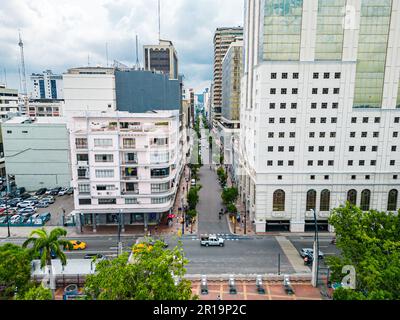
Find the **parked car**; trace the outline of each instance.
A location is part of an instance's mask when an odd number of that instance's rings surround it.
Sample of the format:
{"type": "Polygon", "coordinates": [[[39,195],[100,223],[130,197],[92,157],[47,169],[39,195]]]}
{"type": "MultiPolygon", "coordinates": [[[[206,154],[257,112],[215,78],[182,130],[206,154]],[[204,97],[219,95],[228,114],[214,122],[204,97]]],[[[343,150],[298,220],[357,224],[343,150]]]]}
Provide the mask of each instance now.
{"type": "Polygon", "coordinates": [[[23,208],[30,206],[31,207],[35,205],[36,204],[32,201],[27,201],[28,200],[18,203],[18,207],[23,208]]]}
{"type": "Polygon", "coordinates": [[[72,187],[68,188],[68,189],[66,193],[68,195],[72,195],[74,193],[74,189],[75,188],[72,187]]]}
{"type": "Polygon", "coordinates": [[[92,254],[86,254],[84,257],[84,259],[93,259],[95,258],[97,260],[103,260],[105,259],[104,255],[97,253],[98,254],[94,253],[90,253],[92,254]]]}
{"type": "Polygon", "coordinates": [[[44,200],[40,200],[42,201],[38,202],[36,206],[39,208],[47,208],[49,206],[49,202],[44,200]]]}
{"type": "Polygon", "coordinates": [[[18,203],[23,201],[23,199],[21,198],[16,198],[12,199],[6,202],[12,207],[16,207],[18,203]]]}
{"type": "Polygon", "coordinates": [[[32,208],[24,208],[20,210],[19,209],[18,214],[24,215],[22,214],[24,214],[28,213],[32,215],[33,214],[36,212],[36,209],[32,208]]]}
{"type": "Polygon", "coordinates": [[[26,191],[27,190],[23,187],[18,188],[16,190],[16,194],[19,195],[24,194],[26,191]]]}
{"type": "Polygon", "coordinates": [[[10,217],[5,216],[1,216],[3,217],[0,217],[0,224],[4,224],[7,223],[7,222],[9,218],[10,217]]]}
{"type": "Polygon", "coordinates": [[[68,188],[62,188],[58,193],[59,196],[64,196],[68,190],[68,188]]]}
{"type": "Polygon", "coordinates": [[[43,213],[39,215],[41,216],[39,217],[43,220],[42,221],[46,222],[50,220],[51,218],[51,213],[43,213]]]}
{"type": "Polygon", "coordinates": [[[26,201],[30,201],[34,203],[36,205],[39,201],[40,200],[36,197],[31,197],[25,200],[26,201]]]}
{"type": "Polygon", "coordinates": [[[45,201],[49,203],[49,204],[53,204],[55,201],[54,197],[52,196],[47,196],[43,198],[42,197],[41,201],[45,201]]]}
{"type": "Polygon", "coordinates": [[[22,223],[23,219],[24,218],[20,215],[15,215],[11,217],[10,222],[12,224],[17,224],[22,223]]]}
{"type": "Polygon", "coordinates": [[[43,195],[46,193],[47,189],[48,188],[42,188],[40,189],[34,194],[38,196],[43,195]]]}
{"type": "Polygon", "coordinates": [[[53,196],[59,195],[58,194],[61,189],[61,187],[59,187],[57,188],[51,189],[49,194],[53,196]]]}
{"type": "Polygon", "coordinates": [[[193,179],[191,181],[191,186],[195,186],[196,185],[196,181],[197,180],[193,179]]]}
{"type": "MultiPolygon", "coordinates": [[[[309,255],[313,255],[313,249],[311,248],[302,248],[300,252],[300,255],[303,259],[304,258],[309,255]]],[[[323,252],[319,251],[319,259],[323,259],[324,257],[324,256],[323,252]]]]}

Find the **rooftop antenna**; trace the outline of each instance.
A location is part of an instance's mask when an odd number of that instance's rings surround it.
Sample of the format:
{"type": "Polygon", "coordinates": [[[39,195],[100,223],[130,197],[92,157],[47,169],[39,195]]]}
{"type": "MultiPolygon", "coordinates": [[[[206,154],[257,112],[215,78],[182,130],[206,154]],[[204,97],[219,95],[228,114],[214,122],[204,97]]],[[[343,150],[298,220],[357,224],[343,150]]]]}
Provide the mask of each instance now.
{"type": "Polygon", "coordinates": [[[160,0],[158,0],[158,37],[160,41],[161,39],[161,7],[160,0]]]}
{"type": "Polygon", "coordinates": [[[23,107],[20,108],[22,114],[25,114],[28,109],[28,104],[29,102],[27,92],[26,72],[25,66],[24,55],[24,47],[22,39],[20,29],[19,32],[19,42],[18,44],[20,48],[21,60],[21,65],[22,71],[21,69],[22,75],[22,88],[23,94],[22,92],[24,102],[23,107]]]}
{"type": "Polygon", "coordinates": [[[7,88],[7,75],[6,68],[4,68],[4,83],[7,88]]]}
{"type": "Polygon", "coordinates": [[[109,67],[109,63],[108,52],[108,44],[106,41],[106,53],[107,67],[109,67]]]}
{"type": "Polygon", "coordinates": [[[90,55],[88,53],[88,68],[90,65],[90,55]]]}
{"type": "Polygon", "coordinates": [[[136,61],[135,70],[140,70],[139,56],[138,53],[138,35],[136,35],[136,61]]]}

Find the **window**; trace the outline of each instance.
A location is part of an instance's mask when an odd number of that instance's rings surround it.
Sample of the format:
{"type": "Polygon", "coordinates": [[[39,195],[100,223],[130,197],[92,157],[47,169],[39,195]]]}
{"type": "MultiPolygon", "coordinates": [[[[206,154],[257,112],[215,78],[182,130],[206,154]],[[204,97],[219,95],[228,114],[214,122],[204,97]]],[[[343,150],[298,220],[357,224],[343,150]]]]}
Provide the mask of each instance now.
{"type": "Polygon", "coordinates": [[[7,134],[12,134],[12,131],[11,130],[7,130],[7,134]]]}
{"type": "Polygon", "coordinates": [[[298,88],[292,88],[292,94],[298,94],[298,88]]]}
{"type": "Polygon", "coordinates": [[[351,180],[356,180],[356,175],[352,175],[351,178],[351,180]]]}
{"type": "Polygon", "coordinates": [[[285,88],[281,88],[281,94],[287,94],[287,89],[285,88]]]}
{"type": "Polygon", "coordinates": [[[314,152],[314,146],[309,146],[308,149],[309,152],[314,152]]]}
{"type": "Polygon", "coordinates": [[[338,103],[332,103],[332,109],[338,109],[338,103]]]}
{"type": "Polygon", "coordinates": [[[310,123],[314,123],[312,124],[316,123],[316,119],[317,118],[314,117],[310,118],[310,123]]]}
{"type": "Polygon", "coordinates": [[[314,190],[310,190],[307,192],[306,205],[306,211],[316,210],[316,191],[314,190]]]}
{"type": "Polygon", "coordinates": [[[332,138],[336,138],[336,132],[330,132],[330,137],[332,138]]]}
{"type": "Polygon", "coordinates": [[[269,105],[269,109],[275,109],[275,103],[270,103],[269,105]]]}
{"type": "Polygon", "coordinates": [[[116,199],[98,199],[98,204],[101,205],[112,205],[116,204],[116,199]]]}
{"type": "Polygon", "coordinates": [[[112,140],[113,139],[94,139],[94,143],[95,147],[111,147],[113,145],[112,140]]]}
{"type": "Polygon", "coordinates": [[[97,185],[96,188],[97,191],[114,191],[116,189],[115,185],[97,185]]]}
{"type": "Polygon", "coordinates": [[[270,90],[270,94],[276,94],[276,88],[271,88],[270,90]]]}
{"type": "Polygon", "coordinates": [[[278,152],[284,152],[284,146],[279,146],[278,148],[278,152]]]}
{"type": "Polygon", "coordinates": [[[273,146],[268,146],[268,150],[267,148],[268,152],[273,152],[273,146]]]}
{"type": "Polygon", "coordinates": [[[279,180],[282,180],[282,175],[280,175],[276,178],[279,180]]]}
{"type": "Polygon", "coordinates": [[[353,160],[348,160],[348,166],[353,166],[353,160]]]}
{"type": "Polygon", "coordinates": [[[333,166],[334,164],[334,160],[329,160],[328,162],[328,166],[333,166]]]}
{"type": "Polygon", "coordinates": [[[366,138],[367,136],[367,132],[362,132],[361,135],[362,138],[366,138]]]}
{"type": "Polygon", "coordinates": [[[289,146],[289,152],[294,152],[295,150],[295,146],[289,146]]]}
{"type": "Polygon", "coordinates": [[[125,198],[125,204],[138,204],[137,198],[125,198]]]}
{"type": "Polygon", "coordinates": [[[369,118],[367,117],[363,117],[362,122],[364,123],[368,123],[369,122],[369,118]]]}
{"type": "Polygon", "coordinates": [[[329,146],[329,152],[334,152],[335,150],[335,146],[329,146]]]}
{"type": "Polygon", "coordinates": [[[313,79],[318,79],[319,78],[319,74],[317,73],[313,73],[313,79]]]}
{"type": "Polygon", "coordinates": [[[151,184],[151,192],[154,193],[161,193],[166,192],[168,191],[170,187],[169,182],[165,183],[157,184],[151,184]]]}
{"type": "Polygon", "coordinates": [[[335,75],[335,79],[340,79],[341,77],[341,73],[340,72],[336,72],[335,75]]]}
{"type": "Polygon", "coordinates": [[[165,197],[161,198],[152,198],[151,200],[151,204],[161,204],[166,203],[170,201],[170,197],[165,197]]]}
{"type": "Polygon", "coordinates": [[[108,155],[104,154],[96,154],[95,157],[95,162],[104,162],[102,163],[109,162],[107,163],[113,162],[113,155],[111,154],[108,155]]]}
{"type": "Polygon", "coordinates": [[[87,162],[89,160],[88,155],[89,154],[77,154],[77,161],[80,162],[87,162]]]}
{"type": "Polygon", "coordinates": [[[366,150],[366,146],[360,146],[360,152],[365,152],[366,150]]]}
{"type": "Polygon", "coordinates": [[[354,152],[355,147],[353,146],[349,146],[349,152],[354,152]]]}
{"type": "Polygon", "coordinates": [[[325,94],[329,94],[329,89],[327,88],[323,88],[322,93],[325,94]]]}
{"type": "Polygon", "coordinates": [[[274,138],[274,132],[269,132],[268,134],[268,138],[274,138]]]}
{"type": "Polygon", "coordinates": [[[370,208],[370,203],[371,191],[366,189],[367,190],[363,190],[361,194],[361,199],[360,206],[361,210],[366,211],[368,211],[370,208]]]}
{"type": "Polygon", "coordinates": [[[322,103],[321,106],[322,109],[327,109],[327,105],[329,104],[326,103],[322,103]]]}
{"type": "Polygon", "coordinates": [[[23,131],[21,132],[27,134],[29,132],[27,131],[23,131]]]}
{"type": "Polygon", "coordinates": [[[293,160],[289,160],[288,162],[288,166],[294,166],[294,161],[293,160]]]}
{"type": "Polygon", "coordinates": [[[276,79],[277,77],[277,73],[271,73],[271,79],[276,79]]]}
{"type": "Polygon", "coordinates": [[[375,123],[380,123],[380,117],[375,117],[374,122],[375,123]]]}
{"type": "Polygon", "coordinates": [[[125,156],[125,159],[124,159],[126,163],[132,163],[136,164],[138,162],[137,155],[136,153],[127,153],[123,156],[125,156]]]}
{"type": "Polygon", "coordinates": [[[324,79],[329,79],[330,75],[329,73],[324,73],[324,79]]]}
{"type": "Polygon", "coordinates": [[[295,124],[296,122],[296,118],[290,118],[290,123],[295,124]]]}
{"type": "Polygon", "coordinates": [[[280,103],[280,109],[286,109],[286,103],[280,103]]]}
{"type": "Polygon", "coordinates": [[[372,146],[372,152],[377,152],[378,148],[378,146],[372,146]]]}
{"type": "Polygon", "coordinates": [[[288,73],[282,73],[282,79],[287,79],[288,77],[288,73]]]}
{"type": "Polygon", "coordinates": [[[78,186],[78,190],[79,194],[90,194],[90,184],[79,184],[78,186]]]}
{"type": "Polygon", "coordinates": [[[365,164],[365,160],[359,160],[359,166],[364,166],[365,164]]]}
{"type": "Polygon", "coordinates": [[[324,117],[323,116],[320,120],[320,124],[321,123],[325,124],[327,119],[324,117]]]}
{"type": "Polygon", "coordinates": [[[390,191],[388,195],[388,199],[387,210],[389,211],[393,211],[397,210],[398,195],[398,191],[395,189],[394,189],[390,191]]]}
{"type": "Polygon", "coordinates": [[[311,175],[310,178],[311,180],[315,180],[315,175],[311,175]]]}
{"type": "Polygon", "coordinates": [[[318,160],[318,166],[323,166],[323,160],[318,160]]]}
{"type": "Polygon", "coordinates": [[[87,149],[88,145],[87,144],[87,139],[85,138],[76,138],[76,148],[79,149],[87,149]]]}
{"type": "Polygon", "coordinates": [[[366,175],[365,178],[365,180],[370,180],[370,175],[366,175]]]}
{"type": "Polygon", "coordinates": [[[340,88],[334,88],[333,91],[334,94],[339,94],[340,90],[340,88]]]}
{"type": "Polygon", "coordinates": [[[289,137],[291,138],[295,138],[296,134],[295,132],[290,132],[289,137]]]}
{"type": "Polygon", "coordinates": [[[324,152],[324,148],[325,150],[324,146],[319,146],[318,151],[320,152],[324,152]]]}
{"type": "Polygon", "coordinates": [[[310,132],[309,135],[310,138],[314,138],[315,136],[315,132],[310,132]]]}
{"type": "Polygon", "coordinates": [[[393,179],[396,180],[398,179],[398,175],[393,175],[393,179]]]}
{"type": "Polygon", "coordinates": [[[391,149],[392,152],[396,152],[397,150],[397,146],[392,146],[391,149]]]}
{"type": "Polygon", "coordinates": [[[279,160],[278,162],[278,166],[283,166],[284,162],[283,160],[279,160]]]}
{"type": "Polygon", "coordinates": [[[352,205],[356,205],[357,195],[357,191],[353,189],[349,191],[348,192],[347,197],[347,201],[352,205]]]}
{"type": "Polygon", "coordinates": [[[317,107],[317,103],[311,103],[311,109],[316,109],[317,107]]]}
{"type": "Polygon", "coordinates": [[[160,146],[164,146],[168,145],[168,138],[154,138],[150,139],[150,141],[151,145],[160,146]]]}
{"type": "Polygon", "coordinates": [[[273,195],[273,211],[285,211],[285,192],[282,190],[276,190],[273,195]]]}
{"type": "Polygon", "coordinates": [[[131,149],[135,148],[135,139],[131,138],[124,138],[123,141],[123,147],[126,148],[133,148],[131,149]]]}
{"type": "Polygon", "coordinates": [[[113,169],[107,170],[99,169],[95,171],[96,178],[113,178],[114,176],[114,171],[113,169]]]}
{"type": "Polygon", "coordinates": [[[285,136],[285,132],[279,132],[279,138],[284,138],[285,136]]]}
{"type": "Polygon", "coordinates": [[[356,117],[352,117],[351,119],[351,123],[356,123],[357,122],[357,118],[356,117]]]}
{"type": "Polygon", "coordinates": [[[79,205],[91,205],[91,199],[79,199],[79,205]]]}
{"type": "Polygon", "coordinates": [[[393,137],[396,138],[398,137],[398,132],[393,132],[393,137]]]}
{"type": "Polygon", "coordinates": [[[313,88],[312,90],[312,94],[318,94],[318,89],[317,88],[313,88]]]}
{"type": "Polygon", "coordinates": [[[320,211],[330,211],[330,191],[326,189],[321,191],[320,200],[320,211]]]}
{"type": "Polygon", "coordinates": [[[324,178],[324,180],[329,180],[329,175],[325,175],[324,178]]]}
{"type": "Polygon", "coordinates": [[[376,166],[376,160],[371,160],[370,163],[371,166],[376,166]]]}
{"type": "Polygon", "coordinates": [[[293,79],[298,79],[299,77],[299,73],[293,73],[293,79]]]}
{"type": "Polygon", "coordinates": [[[313,166],[313,161],[312,160],[308,160],[308,166],[313,166]]]}
{"type": "Polygon", "coordinates": [[[170,169],[168,168],[163,168],[161,169],[151,169],[151,176],[152,178],[163,177],[169,176],[170,172],[170,169]]]}
{"type": "Polygon", "coordinates": [[[354,132],[350,132],[350,138],[355,138],[356,133],[354,132]]]}
{"type": "Polygon", "coordinates": [[[291,103],[291,109],[297,109],[297,103],[291,103]]]}
{"type": "Polygon", "coordinates": [[[334,124],[338,123],[337,122],[337,118],[336,117],[332,117],[331,119],[331,123],[334,124]]]}
{"type": "Polygon", "coordinates": [[[267,166],[273,166],[273,161],[272,160],[268,160],[267,162],[267,166]]]}
{"type": "Polygon", "coordinates": [[[400,123],[400,117],[395,117],[394,122],[395,123],[400,123]]]}
{"type": "Polygon", "coordinates": [[[283,124],[285,123],[285,118],[280,118],[280,123],[283,124]]]}
{"type": "Polygon", "coordinates": [[[269,123],[272,124],[274,123],[274,118],[269,118],[269,123]]]}
{"type": "Polygon", "coordinates": [[[390,160],[390,166],[394,166],[395,164],[395,160],[390,160]]]}
{"type": "Polygon", "coordinates": [[[378,138],[379,136],[379,132],[373,132],[373,136],[374,138],[378,138]]]}

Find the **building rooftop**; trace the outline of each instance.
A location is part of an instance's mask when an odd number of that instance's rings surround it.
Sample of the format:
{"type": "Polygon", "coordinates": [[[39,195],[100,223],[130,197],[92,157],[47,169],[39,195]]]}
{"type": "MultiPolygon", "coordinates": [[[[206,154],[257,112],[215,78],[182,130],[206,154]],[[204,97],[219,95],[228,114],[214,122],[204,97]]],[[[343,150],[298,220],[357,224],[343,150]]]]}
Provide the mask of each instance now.
{"type": "Polygon", "coordinates": [[[83,112],[75,112],[70,116],[73,118],[143,118],[145,119],[158,117],[159,118],[166,118],[175,117],[179,116],[179,110],[155,110],[153,111],[149,111],[145,113],[131,113],[123,111],[101,112],[97,111],[83,112]]]}
{"type": "Polygon", "coordinates": [[[5,122],[7,124],[66,124],[67,120],[63,117],[33,117],[21,116],[17,116],[5,122]]]}

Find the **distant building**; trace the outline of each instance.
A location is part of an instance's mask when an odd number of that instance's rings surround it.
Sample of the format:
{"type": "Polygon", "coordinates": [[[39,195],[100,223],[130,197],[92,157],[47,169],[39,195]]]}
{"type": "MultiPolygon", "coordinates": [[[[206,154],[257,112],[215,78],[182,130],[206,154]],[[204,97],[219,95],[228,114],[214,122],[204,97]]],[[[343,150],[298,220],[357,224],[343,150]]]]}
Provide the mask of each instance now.
{"type": "Polygon", "coordinates": [[[121,70],[115,69],[116,106],[118,111],[126,111],[136,113],[146,112],[152,110],[181,110],[181,85],[182,79],[170,79],[169,76],[159,72],[155,73],[150,71],[136,70],[132,69],[128,70],[121,70]]]}
{"type": "Polygon", "coordinates": [[[93,67],[70,68],[63,76],[64,88],[64,99],[65,101],[63,113],[66,115],[72,112],[81,111],[116,111],[116,94],[114,68],[93,67]]]}
{"type": "Polygon", "coordinates": [[[58,117],[62,116],[63,102],[64,101],[58,100],[31,100],[29,101],[28,110],[28,115],[31,117],[58,117]]]}
{"type": "Polygon", "coordinates": [[[12,113],[17,114],[19,110],[19,104],[18,91],[19,90],[6,88],[6,86],[2,84],[0,84],[0,118],[4,119],[5,118],[9,118],[9,114],[12,113]]]}
{"type": "Polygon", "coordinates": [[[2,124],[2,134],[3,138],[6,172],[10,175],[14,175],[17,186],[21,187],[25,187],[27,191],[34,191],[44,187],[48,188],[57,187],[69,187],[71,183],[71,172],[70,153],[68,132],[65,118],[38,118],[34,119],[27,117],[15,117],[2,124]]]}
{"type": "Polygon", "coordinates": [[[125,112],[103,113],[98,112],[77,114],[72,117],[70,123],[70,136],[72,167],[73,185],[75,189],[74,198],[76,211],[80,213],[82,225],[91,227],[96,232],[98,226],[115,225],[121,212],[122,228],[129,225],[142,225],[146,231],[149,225],[157,225],[161,220],[163,216],[172,212],[180,177],[183,169],[183,160],[182,145],[183,133],[179,129],[179,114],[178,110],[135,114],[125,112]]]}
{"type": "Polygon", "coordinates": [[[170,79],[178,79],[178,60],[177,53],[174,47],[172,42],[168,40],[159,40],[159,45],[145,45],[144,50],[145,70],[152,71],[159,71],[165,74],[169,75],[170,79]]]}
{"type": "Polygon", "coordinates": [[[47,70],[40,74],[32,74],[30,77],[33,89],[32,96],[33,99],[46,99],[59,100],[63,99],[63,79],[62,75],[53,74],[51,70],[47,70]]]}
{"type": "Polygon", "coordinates": [[[214,76],[213,99],[212,103],[213,105],[213,126],[217,125],[217,120],[221,117],[222,95],[222,61],[231,43],[235,41],[236,37],[243,37],[243,27],[224,27],[222,28],[217,28],[214,37],[214,76]]]}

